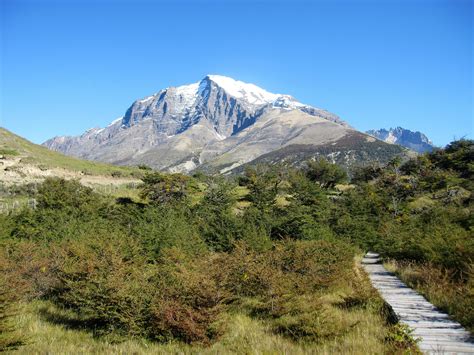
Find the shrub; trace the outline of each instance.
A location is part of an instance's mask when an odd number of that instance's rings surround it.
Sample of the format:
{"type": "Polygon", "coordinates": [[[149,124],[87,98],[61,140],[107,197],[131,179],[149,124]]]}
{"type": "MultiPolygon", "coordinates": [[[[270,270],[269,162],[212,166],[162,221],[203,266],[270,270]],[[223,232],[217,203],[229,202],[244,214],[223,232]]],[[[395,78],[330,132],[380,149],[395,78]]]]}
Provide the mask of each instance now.
{"type": "Polygon", "coordinates": [[[42,184],[39,187],[37,195],[38,208],[47,209],[63,209],[67,208],[74,209],[81,209],[86,206],[98,201],[99,197],[91,188],[86,187],[76,180],[67,180],[60,178],[46,178],[42,184]]]}
{"type": "Polygon", "coordinates": [[[416,345],[419,341],[419,339],[414,337],[412,329],[408,325],[398,323],[392,326],[389,333],[385,338],[385,342],[389,344],[394,349],[397,351],[402,351],[406,352],[408,350],[409,353],[421,353],[417,350],[416,345]]]}
{"type": "Polygon", "coordinates": [[[107,333],[136,336],[142,336],[161,341],[177,339],[187,342],[195,342],[208,343],[221,333],[216,322],[221,314],[224,292],[219,291],[215,282],[208,274],[209,269],[205,259],[196,261],[178,249],[168,249],[157,263],[149,263],[140,246],[134,239],[123,236],[92,238],[86,243],[82,241],[70,241],[64,242],[54,250],[59,260],[56,272],[59,282],[54,291],[53,296],[57,304],[70,309],[81,315],[87,326],[99,334],[107,333]]]}
{"type": "Polygon", "coordinates": [[[251,167],[247,167],[245,171],[245,176],[240,179],[239,184],[245,186],[249,189],[249,193],[247,197],[259,211],[266,212],[274,203],[279,190],[280,185],[284,177],[273,167],[266,166],[260,165],[262,166],[251,167]]]}
{"type": "Polygon", "coordinates": [[[273,330],[295,340],[317,341],[334,338],[342,335],[349,331],[351,327],[356,323],[351,323],[343,313],[327,305],[323,304],[321,300],[313,296],[304,295],[306,296],[297,296],[285,302],[279,311],[278,317],[273,322],[273,330]]]}
{"type": "Polygon", "coordinates": [[[112,225],[117,224],[121,226],[122,231],[135,237],[142,246],[150,260],[155,260],[161,255],[161,251],[166,248],[177,247],[188,253],[199,253],[206,249],[206,245],[194,223],[194,217],[191,210],[185,205],[180,204],[176,204],[172,206],[166,204],[149,206],[130,202],[118,206],[114,206],[109,210],[103,213],[112,225]]]}
{"type": "Polygon", "coordinates": [[[147,265],[136,242],[125,236],[117,236],[113,238],[102,236],[98,238],[92,236],[86,240],[75,240],[62,242],[55,250],[58,259],[58,263],[56,272],[59,282],[54,291],[54,299],[60,305],[73,310],[87,319],[89,324],[99,333],[112,332],[134,335],[144,335],[146,331],[146,305],[150,302],[153,292],[150,288],[147,279],[150,273],[150,269],[147,265]]]}
{"type": "Polygon", "coordinates": [[[323,188],[334,188],[336,184],[343,183],[347,181],[347,174],[342,168],[335,164],[333,164],[322,158],[320,158],[314,161],[310,161],[307,163],[307,167],[305,171],[306,176],[312,181],[317,183],[323,188]]]}
{"type": "Polygon", "coordinates": [[[118,178],[123,176],[123,175],[122,171],[116,170],[117,171],[113,171],[111,174],[112,177],[118,178]]]}
{"type": "Polygon", "coordinates": [[[12,282],[2,272],[0,275],[0,351],[4,351],[16,348],[22,344],[24,340],[20,334],[17,323],[17,319],[20,313],[20,308],[19,303],[20,299],[19,295],[19,291],[12,282]]]}
{"type": "Polygon", "coordinates": [[[320,296],[332,288],[336,289],[339,285],[348,283],[353,277],[353,250],[340,242],[321,241],[288,241],[275,243],[272,249],[261,252],[257,252],[243,243],[238,243],[229,255],[222,254],[217,257],[213,269],[219,284],[233,296],[233,300],[249,310],[251,314],[267,319],[273,331],[295,339],[317,340],[339,336],[348,331],[353,324],[345,319],[343,313],[327,305],[320,296]]]}
{"type": "Polygon", "coordinates": [[[0,155],[7,156],[15,156],[19,155],[19,152],[17,150],[8,148],[0,148],[0,155]]]}
{"type": "Polygon", "coordinates": [[[212,273],[212,259],[204,257],[192,261],[184,254],[177,249],[170,249],[162,259],[157,286],[159,290],[151,303],[150,310],[151,314],[150,325],[151,335],[155,338],[162,340],[178,339],[189,343],[196,342],[208,344],[222,334],[222,325],[219,321],[223,310],[224,303],[228,297],[228,293],[220,288],[212,273]]]}
{"type": "Polygon", "coordinates": [[[148,173],[142,178],[143,182],[141,196],[148,199],[151,202],[157,204],[163,203],[178,202],[184,201],[188,194],[190,179],[188,176],[181,174],[164,174],[156,172],[152,173],[148,173]]]}
{"type": "Polygon", "coordinates": [[[350,276],[352,272],[354,250],[349,246],[341,242],[321,240],[315,241],[296,241],[292,242],[288,241],[277,245],[272,252],[275,256],[276,263],[288,279],[291,284],[294,291],[299,294],[304,293],[311,293],[321,289],[328,288],[337,284],[346,282],[350,276]]]}
{"type": "Polygon", "coordinates": [[[253,250],[243,243],[238,243],[233,251],[228,255],[223,254],[217,261],[216,269],[218,273],[217,277],[226,289],[232,294],[239,296],[260,296],[268,300],[290,293],[301,294],[308,294],[346,282],[352,273],[353,255],[353,250],[345,244],[339,242],[322,240],[314,241],[287,241],[276,243],[272,249],[262,252],[253,250]]]}
{"type": "Polygon", "coordinates": [[[233,185],[220,181],[210,185],[200,203],[196,206],[195,210],[197,219],[197,225],[201,235],[209,247],[216,251],[229,251],[232,247],[234,240],[238,238],[238,219],[233,212],[232,208],[235,202],[232,192],[233,185]]]}
{"type": "Polygon", "coordinates": [[[214,262],[215,277],[222,286],[225,289],[237,299],[241,297],[252,297],[256,296],[265,297],[273,297],[273,295],[280,292],[285,287],[281,270],[273,265],[271,251],[268,250],[262,253],[250,248],[246,243],[238,242],[230,254],[218,254],[214,262]]]}
{"type": "Polygon", "coordinates": [[[22,301],[25,287],[18,275],[11,270],[14,268],[3,249],[0,255],[0,352],[3,351],[14,349],[21,345],[25,340],[20,332],[18,318],[21,313],[20,301],[22,301]]]}
{"type": "Polygon", "coordinates": [[[293,172],[289,177],[289,184],[287,200],[289,201],[289,205],[275,207],[273,211],[273,222],[271,232],[272,239],[300,239],[305,240],[324,239],[332,237],[332,233],[329,224],[329,201],[326,193],[316,184],[308,179],[306,176],[299,172],[293,172]]]}
{"type": "Polygon", "coordinates": [[[137,166],[139,168],[137,169],[149,171],[153,170],[150,166],[143,164],[141,164],[137,166]]]}
{"type": "Polygon", "coordinates": [[[12,289],[21,289],[22,298],[31,299],[44,297],[49,295],[52,289],[57,283],[57,279],[53,272],[55,268],[55,263],[54,254],[49,246],[40,245],[32,241],[16,240],[9,240],[2,243],[1,248],[0,261],[0,273],[13,283],[12,289]]]}

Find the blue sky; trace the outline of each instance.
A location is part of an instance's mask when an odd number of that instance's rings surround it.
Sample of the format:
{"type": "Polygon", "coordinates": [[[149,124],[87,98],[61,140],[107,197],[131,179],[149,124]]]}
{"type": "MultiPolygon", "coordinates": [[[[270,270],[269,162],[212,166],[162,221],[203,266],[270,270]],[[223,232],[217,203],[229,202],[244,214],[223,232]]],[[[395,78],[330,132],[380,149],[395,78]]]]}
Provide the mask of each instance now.
{"type": "Polygon", "coordinates": [[[334,112],[360,130],[396,126],[423,131],[438,145],[444,145],[454,138],[473,137],[473,1],[459,0],[293,1],[122,1],[84,1],[0,0],[1,62],[0,125],[37,143],[56,135],[76,135],[91,127],[103,126],[123,114],[133,101],[164,88],[198,81],[207,74],[220,74],[256,84],[272,92],[292,94],[299,101],[334,112]]]}

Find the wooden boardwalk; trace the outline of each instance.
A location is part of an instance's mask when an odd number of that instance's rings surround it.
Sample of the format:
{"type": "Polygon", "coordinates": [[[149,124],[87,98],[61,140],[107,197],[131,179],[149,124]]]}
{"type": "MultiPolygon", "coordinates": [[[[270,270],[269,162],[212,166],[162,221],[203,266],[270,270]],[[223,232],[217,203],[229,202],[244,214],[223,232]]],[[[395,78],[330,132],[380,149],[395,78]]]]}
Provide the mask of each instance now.
{"type": "Polygon", "coordinates": [[[379,255],[374,253],[367,253],[362,262],[363,265],[371,280],[373,285],[384,299],[391,307],[397,316],[400,322],[404,323],[412,328],[414,337],[422,339],[418,344],[421,351],[428,354],[474,354],[474,338],[460,324],[450,319],[447,314],[443,313],[430,303],[422,296],[399,280],[394,274],[387,271],[380,262],[379,255]]]}

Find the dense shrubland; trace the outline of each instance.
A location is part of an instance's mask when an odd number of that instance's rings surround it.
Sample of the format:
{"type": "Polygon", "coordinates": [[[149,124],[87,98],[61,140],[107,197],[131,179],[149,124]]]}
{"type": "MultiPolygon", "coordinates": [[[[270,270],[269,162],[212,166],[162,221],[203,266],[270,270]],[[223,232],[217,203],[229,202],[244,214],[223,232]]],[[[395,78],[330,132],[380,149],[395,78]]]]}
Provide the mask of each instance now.
{"type": "MultiPolygon", "coordinates": [[[[317,160],[298,170],[282,166],[261,166],[249,168],[238,179],[197,175],[163,174],[143,168],[145,174],[139,200],[126,197],[116,199],[97,193],[75,181],[49,178],[33,192],[37,202],[36,208],[0,216],[1,282],[16,291],[0,293],[0,326],[5,338],[0,338],[0,348],[19,344],[13,324],[20,303],[42,299],[70,316],[62,321],[115,341],[137,336],[161,343],[172,341],[209,346],[229,332],[229,318],[238,313],[262,321],[270,332],[295,341],[322,343],[357,333],[360,326],[359,312],[386,319],[383,305],[353,258],[369,248],[418,270],[412,283],[424,287],[428,296],[434,292],[428,288],[444,275],[449,275],[449,284],[457,286],[458,298],[472,300],[474,245],[472,235],[473,141],[460,140],[444,149],[403,162],[395,158],[388,166],[368,165],[351,172],[351,184],[345,171],[323,160],[317,160]]],[[[388,351],[395,351],[411,345],[397,343],[389,325],[380,324],[385,335],[376,339],[388,351]]],[[[473,324],[472,304],[465,303],[470,311],[459,319],[470,328],[473,324]]],[[[440,305],[456,315],[462,310],[446,304],[440,305]]]]}
{"type": "Polygon", "coordinates": [[[361,168],[354,173],[353,182],[355,187],[339,200],[342,206],[343,214],[337,208],[334,223],[334,230],[339,237],[345,237],[363,248],[377,250],[385,257],[393,259],[390,265],[409,285],[416,288],[436,305],[450,313],[465,326],[472,330],[474,326],[474,237],[473,233],[474,219],[473,193],[474,189],[474,142],[470,140],[461,140],[450,143],[446,148],[405,161],[394,160],[386,167],[370,166],[361,168]]]}

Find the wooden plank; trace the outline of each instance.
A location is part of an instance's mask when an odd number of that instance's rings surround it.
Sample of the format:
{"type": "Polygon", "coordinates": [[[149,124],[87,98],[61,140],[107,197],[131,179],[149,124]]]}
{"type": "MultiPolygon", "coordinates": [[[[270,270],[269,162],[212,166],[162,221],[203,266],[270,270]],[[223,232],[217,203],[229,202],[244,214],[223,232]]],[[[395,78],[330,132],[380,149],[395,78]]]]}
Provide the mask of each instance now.
{"type": "Polygon", "coordinates": [[[414,336],[420,338],[419,347],[421,351],[427,354],[474,354],[474,339],[471,334],[462,327],[458,322],[451,320],[447,314],[442,312],[429,302],[421,295],[407,286],[392,273],[386,270],[382,265],[378,254],[369,252],[362,261],[364,268],[368,274],[373,285],[396,314],[400,322],[405,324],[412,328],[414,336]]]}

